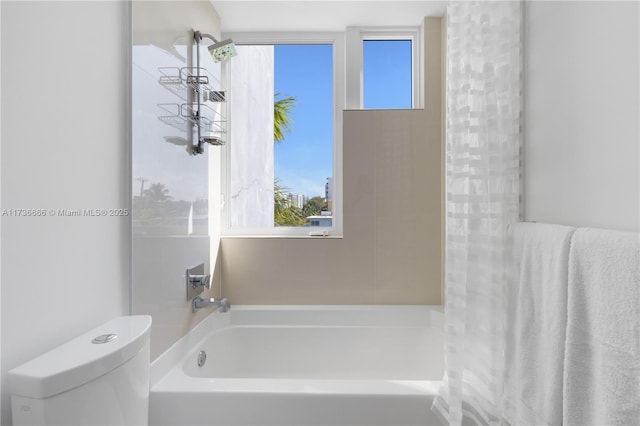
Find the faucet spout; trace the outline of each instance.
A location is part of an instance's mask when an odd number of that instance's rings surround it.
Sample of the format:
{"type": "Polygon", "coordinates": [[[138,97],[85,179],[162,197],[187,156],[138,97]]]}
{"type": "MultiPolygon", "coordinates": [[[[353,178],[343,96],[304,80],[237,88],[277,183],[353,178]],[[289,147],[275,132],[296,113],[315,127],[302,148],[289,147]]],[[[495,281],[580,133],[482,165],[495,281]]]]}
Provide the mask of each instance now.
{"type": "Polygon", "coordinates": [[[210,298],[208,299],[204,299],[198,296],[192,300],[192,312],[194,313],[198,310],[207,307],[216,307],[219,312],[223,313],[228,311],[231,306],[229,301],[227,298],[219,299],[210,298]]]}

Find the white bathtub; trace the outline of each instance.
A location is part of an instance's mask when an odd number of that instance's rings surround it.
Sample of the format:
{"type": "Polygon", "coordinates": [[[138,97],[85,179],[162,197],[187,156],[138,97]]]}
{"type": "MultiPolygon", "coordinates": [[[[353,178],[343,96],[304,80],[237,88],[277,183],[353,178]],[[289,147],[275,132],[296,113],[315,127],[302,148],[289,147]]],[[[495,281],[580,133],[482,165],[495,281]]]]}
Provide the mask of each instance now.
{"type": "Polygon", "coordinates": [[[443,374],[442,337],[442,314],[439,307],[393,306],[342,307],[330,306],[239,306],[224,314],[212,314],[151,365],[150,425],[253,425],[257,426],[280,425],[304,426],[309,425],[394,425],[439,425],[429,408],[443,374]],[[204,350],[208,356],[204,365],[198,366],[198,353],[204,350]]]}

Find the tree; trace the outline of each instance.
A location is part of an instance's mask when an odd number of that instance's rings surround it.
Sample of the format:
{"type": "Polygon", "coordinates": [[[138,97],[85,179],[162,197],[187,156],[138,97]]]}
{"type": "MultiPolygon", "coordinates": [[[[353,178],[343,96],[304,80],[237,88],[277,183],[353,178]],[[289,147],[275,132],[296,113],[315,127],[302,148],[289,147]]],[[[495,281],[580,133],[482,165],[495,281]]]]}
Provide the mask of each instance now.
{"type": "MultiPolygon", "coordinates": [[[[277,178],[274,183],[274,224],[277,226],[299,226],[304,225],[306,221],[305,217],[300,209],[292,205],[285,193],[287,188],[280,185],[277,178]]],[[[288,133],[293,122],[291,116],[292,109],[295,107],[295,97],[292,96],[274,101],[274,143],[281,143],[284,139],[285,133],[288,133]]],[[[280,93],[275,93],[274,98],[278,97],[280,93]]]]}
{"type": "Polygon", "coordinates": [[[293,206],[288,198],[285,194],[286,188],[279,185],[277,178],[274,183],[274,226],[303,226],[306,222],[306,218],[300,209],[295,206],[293,206]]]}
{"type": "MultiPolygon", "coordinates": [[[[274,141],[277,143],[283,142],[285,133],[288,133],[293,122],[291,115],[292,111],[295,106],[295,97],[292,96],[274,101],[274,141]]],[[[281,94],[277,93],[273,96],[276,98],[281,94]]]]}
{"type": "Polygon", "coordinates": [[[152,201],[157,202],[167,201],[173,198],[169,195],[169,190],[161,183],[152,183],[149,188],[143,191],[143,197],[145,197],[152,201]]]}
{"type": "Polygon", "coordinates": [[[319,215],[323,211],[328,210],[328,205],[324,198],[320,196],[317,196],[310,199],[305,203],[303,207],[302,212],[305,217],[319,215]]]}
{"type": "Polygon", "coordinates": [[[137,220],[149,221],[152,219],[162,220],[172,214],[172,210],[175,210],[176,202],[172,201],[173,196],[169,195],[169,191],[164,184],[157,182],[152,184],[146,189],[141,188],[140,195],[133,196],[133,208],[135,212],[135,216],[137,220]]]}

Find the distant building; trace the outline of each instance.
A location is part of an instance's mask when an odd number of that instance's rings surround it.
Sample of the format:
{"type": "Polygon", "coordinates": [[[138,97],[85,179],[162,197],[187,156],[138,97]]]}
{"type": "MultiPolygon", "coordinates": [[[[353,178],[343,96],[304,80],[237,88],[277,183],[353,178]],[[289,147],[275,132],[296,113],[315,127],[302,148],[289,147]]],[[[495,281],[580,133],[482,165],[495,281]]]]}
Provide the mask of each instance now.
{"type": "Polygon", "coordinates": [[[288,196],[292,206],[294,206],[300,209],[302,209],[307,199],[308,198],[303,195],[290,193],[288,196]]]}
{"type": "Polygon", "coordinates": [[[318,227],[332,227],[332,217],[331,212],[321,212],[321,215],[307,216],[307,226],[318,227]]]}
{"type": "Polygon", "coordinates": [[[331,177],[327,177],[327,180],[325,184],[325,199],[327,203],[329,212],[333,210],[332,206],[333,198],[333,178],[331,177]]]}

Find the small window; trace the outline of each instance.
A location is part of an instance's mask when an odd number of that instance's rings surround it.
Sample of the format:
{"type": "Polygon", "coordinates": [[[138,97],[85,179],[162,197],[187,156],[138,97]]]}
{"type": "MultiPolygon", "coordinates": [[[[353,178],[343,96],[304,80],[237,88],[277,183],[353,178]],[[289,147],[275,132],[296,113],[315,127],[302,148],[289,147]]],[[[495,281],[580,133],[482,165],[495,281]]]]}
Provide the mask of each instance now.
{"type": "Polygon", "coordinates": [[[346,65],[346,104],[348,109],[407,109],[423,107],[421,55],[421,30],[417,27],[389,28],[385,27],[348,27],[346,33],[347,58],[346,65]]]}
{"type": "Polygon", "coordinates": [[[363,40],[363,108],[368,109],[412,109],[412,40],[363,40]]]}

